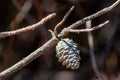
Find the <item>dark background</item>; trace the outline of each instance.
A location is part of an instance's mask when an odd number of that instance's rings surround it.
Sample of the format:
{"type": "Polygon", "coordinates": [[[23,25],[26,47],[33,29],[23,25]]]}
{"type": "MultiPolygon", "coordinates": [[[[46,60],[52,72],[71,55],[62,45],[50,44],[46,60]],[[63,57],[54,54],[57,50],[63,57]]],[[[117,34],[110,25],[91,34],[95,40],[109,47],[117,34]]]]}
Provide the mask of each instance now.
{"type": "MultiPolygon", "coordinates": [[[[67,20],[64,24],[59,30],[60,31],[65,27],[66,27],[77,21],[102,9],[105,7],[109,6],[115,2],[117,0],[32,0],[0,0],[0,32],[7,31],[18,29],[37,22],[49,14],[54,12],[58,15],[53,19],[36,30],[27,32],[20,35],[4,38],[6,39],[0,39],[0,71],[2,71],[6,69],[25,57],[35,50],[51,38],[51,35],[48,29],[52,29],[53,30],[55,25],[62,19],[65,14],[70,8],[70,7],[74,5],[75,7],[74,11],[71,14],[67,20]],[[22,20],[21,17],[15,17],[20,13],[20,9],[27,1],[31,1],[31,3],[27,4],[27,6],[32,4],[32,6],[29,10],[28,12],[22,20]]],[[[93,71],[92,66],[90,61],[89,48],[88,42],[87,35],[86,33],[77,34],[75,33],[71,33],[68,37],[74,40],[74,42],[78,43],[80,51],[81,60],[80,63],[80,68],[77,70],[69,70],[62,66],[62,64],[57,61],[58,59],[54,56],[56,55],[55,48],[55,47],[49,52],[44,54],[37,59],[35,60],[24,68],[14,74],[6,79],[7,80],[95,80],[96,77],[93,71]]],[[[92,32],[93,33],[95,50],[95,55],[98,68],[103,76],[104,80],[111,80],[120,79],[120,62],[119,64],[120,56],[120,5],[113,9],[112,11],[97,18],[92,21],[92,26],[97,25],[107,20],[110,20],[110,22],[106,27],[92,32]]],[[[79,28],[86,28],[84,24],[79,28]]]]}

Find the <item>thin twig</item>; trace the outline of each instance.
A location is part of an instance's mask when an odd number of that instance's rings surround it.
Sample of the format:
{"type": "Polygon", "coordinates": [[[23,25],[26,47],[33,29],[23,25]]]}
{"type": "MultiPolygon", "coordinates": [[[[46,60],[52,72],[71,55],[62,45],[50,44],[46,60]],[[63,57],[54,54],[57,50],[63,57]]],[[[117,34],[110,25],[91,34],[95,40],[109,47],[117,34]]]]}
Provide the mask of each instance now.
{"type": "Polygon", "coordinates": [[[73,5],[65,15],[61,21],[55,26],[54,30],[54,34],[57,35],[58,34],[57,31],[58,28],[61,27],[66,20],[70,14],[74,9],[74,7],[73,5]]]}
{"type": "Polygon", "coordinates": [[[91,20],[100,16],[114,9],[120,2],[120,0],[117,0],[115,3],[110,6],[103,9],[87,17],[83,18],[83,19],[76,22],[69,26],[69,29],[76,28],[81,25],[85,23],[86,21],[91,20]]]}
{"type": "MultiPolygon", "coordinates": [[[[32,23],[36,22],[36,21],[27,11],[27,16],[26,14],[25,19],[29,24],[32,23]]],[[[16,8],[20,11],[21,10],[21,6],[19,2],[17,1],[19,0],[12,0],[13,3],[16,8]]],[[[25,4],[25,3],[24,2],[24,4],[25,4]]],[[[21,19],[21,21],[22,21],[22,20],[21,19]]]]}
{"type": "MultiPolygon", "coordinates": [[[[32,24],[38,21],[35,19],[32,16],[31,14],[27,13],[27,15],[25,16],[25,19],[29,24],[32,24]]],[[[38,7],[36,8],[38,12],[37,13],[40,15],[38,17],[41,21],[43,14],[40,14],[40,12],[43,12],[41,11],[41,8],[38,0],[33,0],[34,1],[32,4],[34,4],[35,5],[35,8],[36,6],[39,6],[39,9],[38,9],[38,7]],[[39,10],[39,11],[38,10],[39,10]]],[[[47,38],[50,36],[47,34],[47,31],[45,27],[40,27],[40,30],[41,32],[40,33],[47,38]]],[[[13,3],[15,6],[20,11],[22,7],[20,4],[18,0],[12,0],[13,3]]],[[[25,1],[23,6],[27,3],[25,1]]]]}
{"type": "Polygon", "coordinates": [[[54,13],[51,14],[44,18],[40,21],[37,23],[30,26],[28,26],[24,28],[19,29],[11,31],[1,32],[0,34],[0,38],[4,38],[10,36],[16,35],[26,32],[33,30],[44,24],[50,20],[50,19],[54,18],[56,14],[54,13]]]}
{"type": "Polygon", "coordinates": [[[108,20],[106,21],[105,22],[93,27],[89,29],[66,29],[66,31],[71,32],[78,33],[85,32],[89,32],[99,29],[103,27],[110,22],[108,20]]]}
{"type": "MultiPolygon", "coordinates": [[[[0,73],[0,78],[2,78],[0,79],[5,78],[10,75],[14,73],[27,65],[32,61],[39,57],[40,56],[44,53],[48,52],[51,48],[52,47],[56,45],[58,41],[59,40],[55,37],[52,37],[51,39],[42,46],[40,47],[29,55],[14,65],[0,73]]],[[[88,16],[88,17],[81,20],[73,24],[69,27],[67,28],[70,29],[75,28],[84,23],[86,23],[84,22],[90,19],[94,19],[94,18],[99,16],[105,13],[110,11],[116,6],[120,3],[120,0],[118,0],[114,3],[115,4],[111,6],[113,7],[109,9],[111,10],[106,10],[106,7],[104,11],[104,9],[98,13],[97,12],[97,16],[96,13],[91,16],[88,16]],[[80,25],[79,23],[80,21],[80,25]],[[83,20],[85,21],[82,21],[83,20]]],[[[67,34],[68,34],[67,30],[66,33],[64,29],[58,34],[58,37],[63,37],[67,34]]],[[[7,34],[6,38],[8,36],[7,34]]],[[[10,36],[12,36],[11,34],[10,36]]]]}
{"type": "MultiPolygon", "coordinates": [[[[17,26],[15,25],[18,25],[25,17],[28,13],[32,6],[33,2],[33,0],[27,0],[23,3],[25,4],[20,8],[20,5],[18,5],[19,12],[18,13],[15,17],[13,21],[11,22],[10,27],[13,29],[16,29],[17,26]],[[14,27],[15,27],[16,28],[14,28],[14,27]]],[[[15,2],[15,1],[14,0],[14,2],[15,2]]]]}
{"type": "MultiPolygon", "coordinates": [[[[88,41],[89,47],[90,51],[89,49],[90,53],[90,56],[91,62],[94,72],[98,78],[98,80],[102,80],[102,77],[97,67],[95,56],[94,53],[95,55],[94,50],[94,44],[93,37],[91,32],[87,32],[88,34],[88,41]]],[[[91,26],[91,21],[92,20],[86,22],[86,28],[89,29],[90,29],[92,25],[91,26]]]]}
{"type": "Polygon", "coordinates": [[[56,36],[54,32],[50,29],[48,31],[51,33],[52,37],[56,36]]]}

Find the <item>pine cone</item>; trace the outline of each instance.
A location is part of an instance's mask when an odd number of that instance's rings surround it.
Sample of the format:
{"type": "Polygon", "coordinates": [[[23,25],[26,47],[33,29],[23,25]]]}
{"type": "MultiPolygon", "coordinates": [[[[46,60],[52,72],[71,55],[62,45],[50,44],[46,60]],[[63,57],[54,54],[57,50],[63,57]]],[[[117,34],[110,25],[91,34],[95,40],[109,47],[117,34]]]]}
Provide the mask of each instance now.
{"type": "Polygon", "coordinates": [[[74,69],[78,69],[79,68],[80,58],[79,53],[80,51],[76,48],[78,48],[76,43],[73,42],[73,40],[66,38],[61,40],[60,40],[57,45],[56,48],[56,54],[57,52],[56,57],[57,57],[59,62],[61,62],[63,66],[66,66],[66,68],[74,69]]]}

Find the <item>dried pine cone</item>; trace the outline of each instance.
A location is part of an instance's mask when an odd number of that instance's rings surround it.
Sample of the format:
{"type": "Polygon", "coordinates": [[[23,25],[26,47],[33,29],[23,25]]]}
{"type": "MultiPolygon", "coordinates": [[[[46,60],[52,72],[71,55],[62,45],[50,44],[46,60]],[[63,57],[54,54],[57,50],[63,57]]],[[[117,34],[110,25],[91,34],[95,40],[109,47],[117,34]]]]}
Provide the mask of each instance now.
{"type": "Polygon", "coordinates": [[[66,66],[66,68],[74,69],[78,69],[79,67],[80,59],[79,52],[80,52],[77,48],[77,44],[73,42],[73,40],[66,38],[67,39],[63,39],[59,41],[56,47],[56,54],[57,52],[56,56],[59,60],[58,61],[62,63],[63,66],[66,66]]]}

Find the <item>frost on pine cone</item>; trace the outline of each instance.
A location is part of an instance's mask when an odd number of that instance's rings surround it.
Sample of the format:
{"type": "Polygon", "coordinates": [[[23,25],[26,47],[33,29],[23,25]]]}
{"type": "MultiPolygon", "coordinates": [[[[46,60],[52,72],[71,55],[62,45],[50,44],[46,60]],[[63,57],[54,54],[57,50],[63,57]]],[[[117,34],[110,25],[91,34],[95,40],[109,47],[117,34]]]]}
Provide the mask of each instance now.
{"type": "Polygon", "coordinates": [[[56,47],[56,54],[57,52],[56,56],[59,60],[58,61],[62,63],[63,66],[66,66],[66,68],[74,69],[78,69],[79,68],[80,58],[79,53],[80,51],[76,48],[78,48],[76,43],[73,42],[73,40],[66,38],[67,39],[63,39],[59,41],[56,47]]]}

